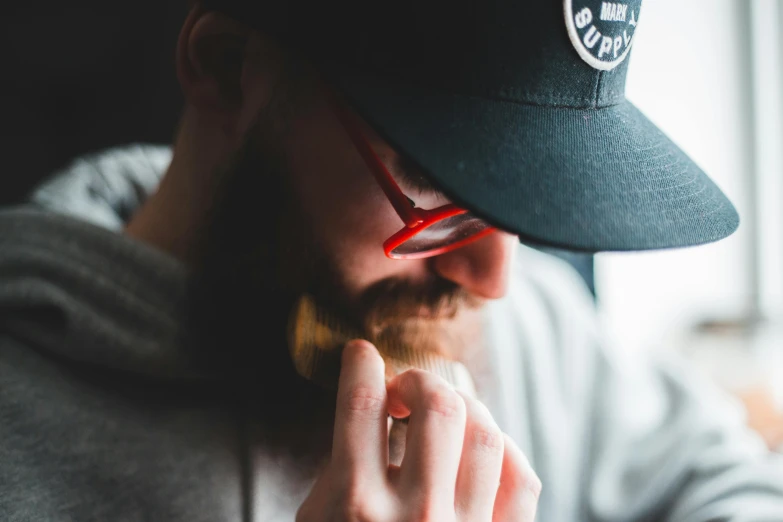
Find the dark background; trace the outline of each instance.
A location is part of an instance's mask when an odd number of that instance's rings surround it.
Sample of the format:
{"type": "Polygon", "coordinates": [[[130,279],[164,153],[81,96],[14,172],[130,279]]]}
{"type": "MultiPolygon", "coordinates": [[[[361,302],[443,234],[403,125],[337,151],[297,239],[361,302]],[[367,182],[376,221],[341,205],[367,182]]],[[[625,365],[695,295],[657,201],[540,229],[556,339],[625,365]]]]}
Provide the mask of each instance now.
{"type": "MultiPolygon", "coordinates": [[[[4,7],[0,22],[0,83],[2,163],[0,178],[0,206],[18,202],[44,177],[67,164],[74,157],[112,146],[138,142],[171,144],[183,102],[174,71],[174,57],[179,30],[187,14],[187,0],[45,0],[34,2],[14,2],[12,7],[4,7]]],[[[591,256],[550,250],[572,263],[593,290],[593,265],[591,256]]]]}
{"type": "Polygon", "coordinates": [[[174,55],[178,33],[187,13],[186,0],[45,0],[30,2],[13,2],[11,7],[4,5],[0,21],[1,85],[2,179],[0,183],[0,204],[7,204],[21,199],[35,183],[76,156],[110,146],[135,142],[170,143],[181,108],[182,101],[174,70],[174,55]]]}

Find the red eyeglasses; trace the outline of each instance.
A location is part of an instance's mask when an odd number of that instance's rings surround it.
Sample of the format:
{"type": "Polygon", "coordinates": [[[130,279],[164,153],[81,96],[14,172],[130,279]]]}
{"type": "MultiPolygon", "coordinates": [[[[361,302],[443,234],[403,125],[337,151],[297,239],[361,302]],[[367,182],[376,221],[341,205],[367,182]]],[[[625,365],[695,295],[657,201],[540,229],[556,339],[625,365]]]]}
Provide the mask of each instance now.
{"type": "Polygon", "coordinates": [[[430,210],[416,207],[414,201],[404,194],[361,130],[357,117],[331,94],[336,114],[358,151],[374,175],[377,181],[405,226],[383,243],[385,254],[391,259],[418,259],[440,255],[464,246],[495,231],[494,227],[454,204],[450,203],[430,210]]]}

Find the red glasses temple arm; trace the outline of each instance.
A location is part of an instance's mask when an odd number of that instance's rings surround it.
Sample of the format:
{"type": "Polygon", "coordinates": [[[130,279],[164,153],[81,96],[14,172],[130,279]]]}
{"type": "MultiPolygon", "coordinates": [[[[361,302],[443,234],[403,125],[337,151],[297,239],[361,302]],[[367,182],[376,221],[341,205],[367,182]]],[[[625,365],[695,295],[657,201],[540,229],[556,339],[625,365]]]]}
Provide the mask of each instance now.
{"type": "Polygon", "coordinates": [[[413,203],[401,190],[366,138],[358,129],[358,125],[353,121],[352,116],[335,101],[336,113],[342,124],[361,156],[371,169],[378,182],[392,205],[406,226],[411,227],[422,223],[423,219],[415,212],[413,203]]]}

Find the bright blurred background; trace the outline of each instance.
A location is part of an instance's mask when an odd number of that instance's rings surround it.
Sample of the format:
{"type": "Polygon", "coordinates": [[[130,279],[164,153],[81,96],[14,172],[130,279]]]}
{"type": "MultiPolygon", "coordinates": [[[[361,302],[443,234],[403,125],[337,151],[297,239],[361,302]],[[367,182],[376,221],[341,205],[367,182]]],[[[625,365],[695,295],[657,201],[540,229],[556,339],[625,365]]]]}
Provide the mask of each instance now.
{"type": "Polygon", "coordinates": [[[737,206],[742,222],[736,235],[715,244],[679,250],[626,254],[599,254],[595,259],[595,289],[606,323],[623,347],[638,350],[672,350],[681,352],[720,383],[746,399],[756,424],[764,424],[772,445],[783,444],[783,417],[771,410],[783,411],[783,285],[783,71],[783,3],[779,0],[657,0],[644,2],[628,71],[627,96],[697,162],[712,177],[737,206]]]}

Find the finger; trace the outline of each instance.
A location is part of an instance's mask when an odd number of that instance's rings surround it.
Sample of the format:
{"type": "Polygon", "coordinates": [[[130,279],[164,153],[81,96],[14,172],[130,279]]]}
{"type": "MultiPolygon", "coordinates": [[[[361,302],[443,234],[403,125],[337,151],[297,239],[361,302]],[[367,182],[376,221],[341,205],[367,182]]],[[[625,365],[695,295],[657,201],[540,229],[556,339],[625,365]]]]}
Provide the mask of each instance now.
{"type": "Polygon", "coordinates": [[[466,424],[461,457],[457,478],[455,508],[461,520],[490,520],[492,516],[499,484],[504,456],[504,435],[487,408],[479,401],[461,393],[466,406],[466,424]]]}
{"type": "Polygon", "coordinates": [[[347,477],[361,477],[365,479],[385,477],[388,464],[388,444],[386,398],[386,385],[384,373],[384,362],[375,347],[367,341],[357,340],[347,343],[343,352],[338,387],[331,461],[337,473],[347,477]]]}
{"type": "Polygon", "coordinates": [[[493,513],[493,522],[506,522],[510,520],[522,522],[533,522],[535,518],[538,502],[542,487],[540,480],[533,470],[527,458],[512,439],[504,433],[504,455],[499,485],[493,513]]]}
{"type": "Polygon", "coordinates": [[[404,372],[390,380],[387,389],[390,414],[404,416],[405,412],[410,412],[408,423],[404,457],[401,466],[399,483],[403,497],[426,502],[425,509],[429,509],[433,503],[440,507],[446,506],[453,511],[455,486],[465,427],[465,404],[459,394],[443,378],[423,370],[413,369],[404,372]]]}
{"type": "Polygon", "coordinates": [[[407,434],[407,425],[403,420],[394,419],[388,435],[389,439],[389,460],[390,468],[399,468],[401,465],[405,450],[405,441],[407,434]]]}

